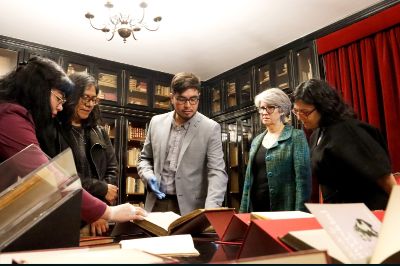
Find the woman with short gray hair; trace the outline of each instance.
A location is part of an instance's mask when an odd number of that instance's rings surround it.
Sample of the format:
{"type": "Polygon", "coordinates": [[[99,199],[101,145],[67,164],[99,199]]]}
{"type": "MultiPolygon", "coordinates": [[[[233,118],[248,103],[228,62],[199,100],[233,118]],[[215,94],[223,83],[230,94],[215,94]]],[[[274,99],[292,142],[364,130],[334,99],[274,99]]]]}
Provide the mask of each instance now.
{"type": "Polygon", "coordinates": [[[254,101],[255,105],[258,109],[260,106],[261,102],[266,102],[272,105],[280,107],[279,108],[279,113],[281,113],[281,119],[284,124],[286,120],[285,118],[289,117],[291,110],[291,102],[287,94],[282,91],[281,89],[276,88],[272,88],[262,92],[256,96],[254,101]]]}
{"type": "Polygon", "coordinates": [[[281,90],[277,88],[271,88],[262,92],[255,97],[255,105],[260,116],[261,123],[266,126],[266,130],[255,138],[252,142],[249,154],[249,162],[246,171],[241,204],[239,212],[267,211],[290,211],[297,210],[306,211],[305,203],[309,200],[311,193],[311,170],[309,150],[307,141],[303,131],[294,128],[286,122],[291,110],[291,102],[288,96],[281,90]]]}

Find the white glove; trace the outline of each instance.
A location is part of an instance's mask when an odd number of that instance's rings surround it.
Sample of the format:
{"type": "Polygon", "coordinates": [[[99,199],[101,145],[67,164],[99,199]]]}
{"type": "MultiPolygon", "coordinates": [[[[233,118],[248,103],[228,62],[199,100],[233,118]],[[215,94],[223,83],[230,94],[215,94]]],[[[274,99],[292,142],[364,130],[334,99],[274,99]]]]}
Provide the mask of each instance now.
{"type": "Polygon", "coordinates": [[[119,222],[123,222],[135,220],[143,220],[146,215],[147,217],[147,212],[143,209],[139,207],[136,207],[129,203],[119,205],[115,206],[107,206],[110,210],[109,221],[119,222]]]}

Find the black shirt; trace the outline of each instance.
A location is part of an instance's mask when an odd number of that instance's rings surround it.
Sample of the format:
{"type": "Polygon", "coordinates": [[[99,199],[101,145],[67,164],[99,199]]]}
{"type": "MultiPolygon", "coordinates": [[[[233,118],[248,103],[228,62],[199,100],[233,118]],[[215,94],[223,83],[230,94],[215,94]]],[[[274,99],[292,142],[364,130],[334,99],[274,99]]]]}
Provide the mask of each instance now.
{"type": "Polygon", "coordinates": [[[270,211],[270,205],[269,190],[268,179],[266,173],[266,162],[265,158],[267,149],[261,144],[254,158],[253,167],[253,174],[254,178],[251,190],[251,195],[252,211],[270,211]]]}

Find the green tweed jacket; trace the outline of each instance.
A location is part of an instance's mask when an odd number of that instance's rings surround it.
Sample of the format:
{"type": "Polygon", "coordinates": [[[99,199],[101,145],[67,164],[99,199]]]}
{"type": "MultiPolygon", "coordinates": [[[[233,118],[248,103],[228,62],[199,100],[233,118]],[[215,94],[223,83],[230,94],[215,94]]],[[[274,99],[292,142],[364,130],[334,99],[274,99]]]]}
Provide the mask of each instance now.
{"type": "MultiPolygon", "coordinates": [[[[270,211],[286,211],[297,210],[306,211],[305,203],[308,201],[311,195],[311,169],[309,149],[305,135],[302,130],[295,129],[289,125],[286,124],[277,142],[272,147],[268,149],[265,155],[266,169],[266,176],[269,186],[270,211]]],[[[252,207],[250,193],[253,181],[253,176],[252,167],[255,156],[267,131],[266,131],[255,137],[252,142],[249,154],[249,162],[246,171],[240,208],[239,212],[252,212],[252,207]]]]}

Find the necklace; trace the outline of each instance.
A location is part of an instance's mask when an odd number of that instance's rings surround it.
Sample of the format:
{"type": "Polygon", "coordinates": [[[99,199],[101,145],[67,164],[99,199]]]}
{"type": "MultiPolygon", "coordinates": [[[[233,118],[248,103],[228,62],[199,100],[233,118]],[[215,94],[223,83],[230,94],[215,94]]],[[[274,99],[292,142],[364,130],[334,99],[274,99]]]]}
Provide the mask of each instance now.
{"type": "Polygon", "coordinates": [[[77,141],[75,134],[76,135],[77,135],[80,140],[83,144],[86,144],[86,141],[82,133],[77,130],[76,128],[72,127],[71,127],[73,132],[72,136],[73,136],[78,145],[79,145],[78,139],[77,141]]]}

